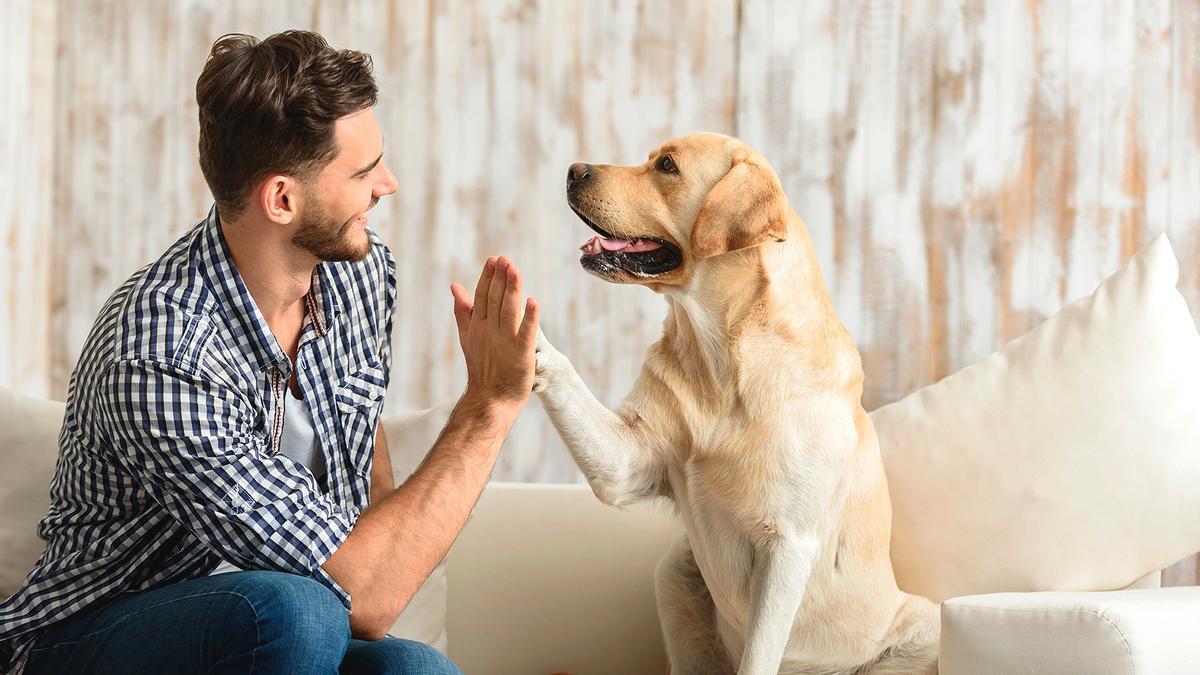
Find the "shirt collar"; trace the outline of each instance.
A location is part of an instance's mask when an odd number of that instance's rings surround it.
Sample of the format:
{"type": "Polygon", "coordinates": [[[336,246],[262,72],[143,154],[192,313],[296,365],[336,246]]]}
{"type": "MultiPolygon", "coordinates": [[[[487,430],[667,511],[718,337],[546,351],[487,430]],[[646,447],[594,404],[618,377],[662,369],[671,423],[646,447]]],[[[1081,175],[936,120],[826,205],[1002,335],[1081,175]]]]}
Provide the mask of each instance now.
{"type": "MultiPolygon", "coordinates": [[[[237,347],[257,371],[274,364],[285,372],[290,372],[290,362],[286,353],[279,344],[249,292],[234,262],[221,228],[215,203],[202,226],[199,261],[201,272],[217,301],[218,309],[232,333],[237,347]]],[[[312,321],[316,337],[323,337],[332,324],[331,319],[341,312],[332,289],[336,287],[329,278],[328,263],[321,263],[314,268],[310,290],[305,300],[308,308],[308,320],[312,321]]]]}

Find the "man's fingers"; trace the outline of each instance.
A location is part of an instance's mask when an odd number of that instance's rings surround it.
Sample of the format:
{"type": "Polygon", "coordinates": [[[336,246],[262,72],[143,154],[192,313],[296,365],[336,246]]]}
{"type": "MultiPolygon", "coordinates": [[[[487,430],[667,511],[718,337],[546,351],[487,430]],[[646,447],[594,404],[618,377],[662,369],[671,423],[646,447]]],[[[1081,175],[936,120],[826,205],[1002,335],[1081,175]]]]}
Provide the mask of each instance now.
{"type": "Polygon", "coordinates": [[[454,299],[454,314],[460,338],[466,335],[470,323],[472,312],[472,303],[465,288],[456,283],[452,283],[450,287],[451,292],[454,299]]]}
{"type": "Polygon", "coordinates": [[[526,301],[524,316],[518,331],[518,338],[523,349],[531,349],[537,341],[537,337],[540,331],[538,327],[539,321],[540,309],[535,299],[531,297],[526,301]]]}
{"type": "Polygon", "coordinates": [[[521,280],[519,269],[511,261],[508,266],[508,279],[501,303],[499,324],[510,335],[515,335],[518,329],[518,325],[520,320],[521,280]]]}
{"type": "Polygon", "coordinates": [[[509,262],[506,257],[502,256],[496,262],[495,272],[492,276],[487,298],[487,314],[485,318],[492,324],[499,324],[500,318],[500,308],[505,289],[508,283],[509,262]]]}
{"type": "Polygon", "coordinates": [[[478,322],[486,318],[487,314],[487,299],[492,278],[497,262],[494,257],[489,257],[485,263],[476,287],[473,306],[473,319],[478,322]]]}

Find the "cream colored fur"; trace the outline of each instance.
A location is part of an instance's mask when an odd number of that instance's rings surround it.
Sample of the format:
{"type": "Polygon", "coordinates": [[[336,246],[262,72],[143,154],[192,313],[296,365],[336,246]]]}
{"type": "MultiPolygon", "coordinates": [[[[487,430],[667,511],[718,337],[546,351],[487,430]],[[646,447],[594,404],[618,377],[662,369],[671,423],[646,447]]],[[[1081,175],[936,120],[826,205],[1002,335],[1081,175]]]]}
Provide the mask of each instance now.
{"type": "Polygon", "coordinates": [[[673,271],[651,278],[624,271],[605,277],[611,282],[644,284],[667,297],[668,308],[663,337],[651,347],[633,390],[616,413],[601,405],[563,355],[540,335],[535,391],[598,498],[614,506],[659,496],[673,501],[686,531],[659,565],[656,575],[657,601],[669,658],[674,673],[934,673],[939,629],[937,605],[897,590],[889,557],[891,505],[874,430],[861,404],[863,375],[859,355],[830,303],[805,225],[789,207],[775,174],[763,157],[737,140],[715,134],[698,134],[667,142],[638,167],[596,166],[587,186],[572,193],[572,205],[593,222],[618,237],[652,237],[673,243],[683,254],[683,263],[673,271]],[[679,173],[662,171],[658,158],[670,154],[679,173]]]}

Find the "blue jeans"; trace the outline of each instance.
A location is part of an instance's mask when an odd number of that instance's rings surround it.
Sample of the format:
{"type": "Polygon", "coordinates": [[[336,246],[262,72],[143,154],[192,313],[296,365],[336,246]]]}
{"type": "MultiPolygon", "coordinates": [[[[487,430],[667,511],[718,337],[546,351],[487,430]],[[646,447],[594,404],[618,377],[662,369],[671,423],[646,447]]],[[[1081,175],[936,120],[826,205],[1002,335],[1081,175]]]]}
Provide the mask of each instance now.
{"type": "Polygon", "coordinates": [[[425,644],[389,637],[374,642],[350,638],[348,612],[331,590],[306,577],[270,571],[245,571],[198,578],[126,595],[84,611],[44,631],[34,643],[25,671],[27,675],[74,673],[283,673],[299,675],[321,673],[418,673],[462,675],[458,668],[437,650],[425,644]]]}

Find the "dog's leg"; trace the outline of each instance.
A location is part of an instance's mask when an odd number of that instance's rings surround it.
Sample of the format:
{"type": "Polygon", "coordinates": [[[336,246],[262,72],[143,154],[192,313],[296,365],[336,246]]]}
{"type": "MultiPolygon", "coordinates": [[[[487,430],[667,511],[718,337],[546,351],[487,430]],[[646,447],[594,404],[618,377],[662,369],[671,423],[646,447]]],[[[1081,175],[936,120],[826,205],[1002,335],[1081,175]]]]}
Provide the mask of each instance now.
{"type": "Polygon", "coordinates": [[[934,675],[938,672],[938,654],[940,631],[940,606],[921,596],[907,595],[884,638],[890,645],[876,660],[855,672],[855,675],[934,675]]]}
{"type": "Polygon", "coordinates": [[[662,476],[638,431],[619,415],[605,407],[589,390],[568,360],[550,344],[539,329],[538,333],[536,374],[534,387],[548,415],[598,498],[608,504],[621,506],[658,492],[662,476]]]}
{"type": "Polygon", "coordinates": [[[671,672],[683,675],[721,675],[734,673],[732,663],[716,631],[715,608],[711,596],[693,556],[687,537],[683,535],[676,540],[656,568],[655,575],[656,600],[671,672]]]}
{"type": "Polygon", "coordinates": [[[746,646],[739,669],[739,675],[773,675],[778,672],[820,545],[815,536],[772,532],[755,543],[755,553],[751,571],[751,603],[746,636],[746,646]]]}

